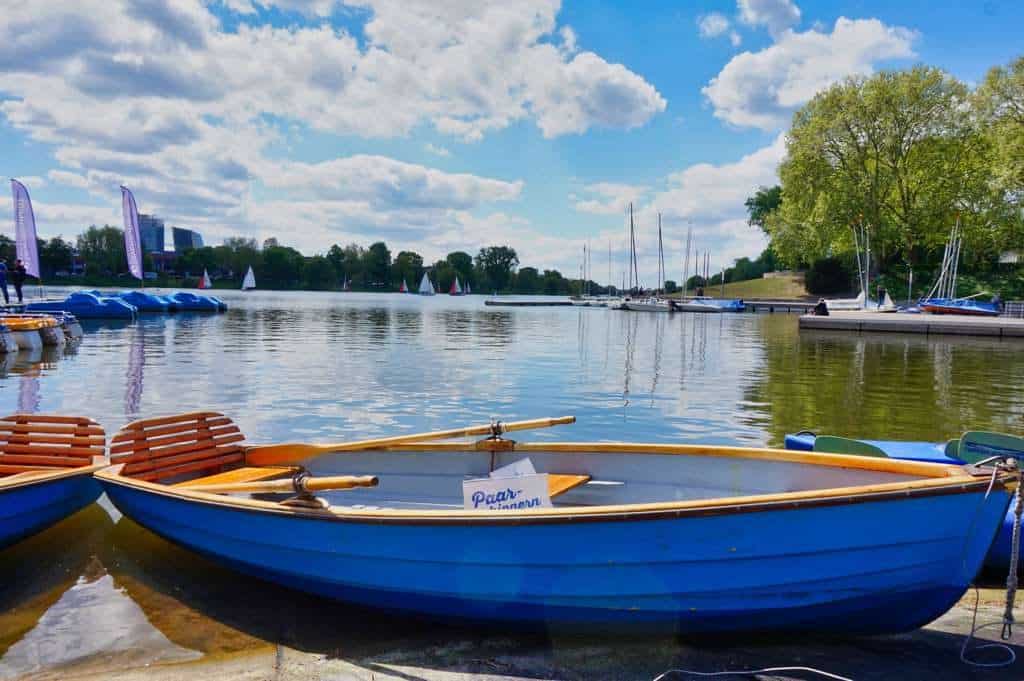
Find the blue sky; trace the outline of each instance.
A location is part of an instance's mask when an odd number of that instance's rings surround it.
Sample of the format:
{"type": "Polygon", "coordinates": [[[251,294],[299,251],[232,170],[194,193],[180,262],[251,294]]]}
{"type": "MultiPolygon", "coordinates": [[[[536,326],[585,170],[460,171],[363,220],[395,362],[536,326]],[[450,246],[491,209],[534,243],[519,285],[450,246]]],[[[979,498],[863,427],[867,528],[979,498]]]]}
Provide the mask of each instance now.
{"type": "Polygon", "coordinates": [[[575,272],[584,242],[601,253],[623,246],[625,204],[634,201],[645,268],[652,263],[656,213],[663,213],[669,262],[678,262],[689,225],[717,266],[760,251],[764,239],[744,224],[743,200],[760,184],[773,183],[790,114],[822,87],[848,75],[925,63],[936,65],[971,84],[1021,54],[1022,4],[1000,0],[982,3],[726,1],[701,3],[414,0],[83,0],[73,3],[23,3],[7,10],[0,28],[0,156],[5,174],[23,179],[32,191],[40,234],[73,236],[90,223],[119,222],[119,183],[133,187],[141,210],[202,231],[210,244],[230,235],[275,236],[311,255],[337,243],[387,241],[393,251],[412,248],[431,260],[454,250],[508,242],[527,264],[575,272]]]}

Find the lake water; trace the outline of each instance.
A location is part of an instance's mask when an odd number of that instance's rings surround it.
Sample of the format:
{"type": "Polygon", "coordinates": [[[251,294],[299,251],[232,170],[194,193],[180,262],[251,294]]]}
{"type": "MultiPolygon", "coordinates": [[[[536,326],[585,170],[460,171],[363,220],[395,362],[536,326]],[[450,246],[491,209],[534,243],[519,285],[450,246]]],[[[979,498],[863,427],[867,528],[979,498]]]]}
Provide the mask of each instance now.
{"type": "MultiPolygon", "coordinates": [[[[251,442],[341,440],[543,416],[576,415],[577,424],[515,435],[517,440],[616,440],[780,446],[785,433],[804,429],[860,437],[944,440],[971,428],[1020,432],[1024,427],[1024,344],[968,338],[799,332],[796,315],[712,315],[629,313],[597,308],[486,308],[480,296],[458,298],[368,294],[226,292],[227,314],[145,316],[135,323],[84,321],[86,336],[73,352],[0,357],[0,412],[33,411],[90,415],[111,433],[135,418],[200,409],[222,410],[236,420],[251,442]]],[[[96,504],[56,527],[0,554],[0,678],[38,671],[182,661],[282,642],[308,650],[329,651],[342,645],[367,649],[421,634],[391,619],[329,604],[226,571],[171,545],[96,504]]]]}

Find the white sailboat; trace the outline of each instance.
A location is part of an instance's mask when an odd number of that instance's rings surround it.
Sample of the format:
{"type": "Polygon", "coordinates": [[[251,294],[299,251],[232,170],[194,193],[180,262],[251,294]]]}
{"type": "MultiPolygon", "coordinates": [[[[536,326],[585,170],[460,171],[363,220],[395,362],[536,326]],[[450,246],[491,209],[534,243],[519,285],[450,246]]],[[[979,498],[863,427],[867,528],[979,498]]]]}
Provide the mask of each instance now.
{"type": "Polygon", "coordinates": [[[421,295],[425,295],[430,296],[435,295],[435,290],[427,272],[425,271],[417,292],[421,295]]]}
{"type": "Polygon", "coordinates": [[[463,292],[458,279],[457,275],[456,275],[452,284],[449,291],[449,294],[454,296],[463,295],[463,292]]]}
{"type": "Polygon", "coordinates": [[[254,272],[252,266],[250,265],[247,271],[242,284],[242,290],[250,290],[256,287],[254,272]]]}
{"type": "MultiPolygon", "coordinates": [[[[625,308],[632,311],[661,312],[674,312],[676,309],[674,303],[666,299],[662,299],[655,295],[650,297],[639,299],[631,299],[625,302],[625,308]]],[[[659,272],[658,273],[658,290],[660,291],[664,285],[664,260],[663,245],[661,225],[661,216],[659,212],[658,217],[659,272]]]]}
{"type": "Polygon", "coordinates": [[[204,267],[203,275],[199,282],[198,288],[203,289],[208,289],[212,288],[212,282],[208,273],[204,267]]]}

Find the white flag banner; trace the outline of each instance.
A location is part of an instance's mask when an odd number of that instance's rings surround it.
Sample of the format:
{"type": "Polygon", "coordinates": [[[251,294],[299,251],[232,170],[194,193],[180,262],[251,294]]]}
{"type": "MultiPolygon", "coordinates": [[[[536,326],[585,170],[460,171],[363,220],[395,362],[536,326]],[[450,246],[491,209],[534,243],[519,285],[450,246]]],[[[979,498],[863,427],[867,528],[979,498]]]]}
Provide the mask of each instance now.
{"type": "Polygon", "coordinates": [[[35,220],[30,198],[26,187],[15,179],[11,180],[12,187],[17,258],[21,260],[28,275],[40,278],[40,273],[35,220]]]}
{"type": "Polygon", "coordinates": [[[124,222],[124,233],[126,254],[129,270],[134,277],[143,280],[143,273],[141,243],[137,208],[135,200],[131,192],[128,188],[121,186],[122,194],[122,203],[124,222]]]}

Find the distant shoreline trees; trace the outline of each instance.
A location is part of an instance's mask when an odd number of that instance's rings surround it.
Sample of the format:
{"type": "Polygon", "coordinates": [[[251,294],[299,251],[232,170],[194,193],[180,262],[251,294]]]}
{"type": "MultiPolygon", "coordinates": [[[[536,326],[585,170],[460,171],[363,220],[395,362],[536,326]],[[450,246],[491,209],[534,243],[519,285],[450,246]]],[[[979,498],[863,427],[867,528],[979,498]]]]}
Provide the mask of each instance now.
{"type": "MultiPolygon", "coordinates": [[[[395,256],[384,242],[375,242],[366,247],[353,243],[345,246],[333,245],[323,254],[307,256],[273,238],[266,240],[261,247],[254,238],[231,237],[218,246],[207,246],[186,250],[175,259],[168,273],[161,273],[161,279],[183,285],[196,279],[207,269],[216,284],[227,280],[239,286],[248,267],[253,266],[259,288],[305,290],[341,290],[346,284],[355,291],[398,291],[403,279],[411,290],[416,290],[425,271],[429,270],[431,280],[438,291],[447,293],[457,275],[463,290],[467,284],[477,293],[503,292],[529,294],[570,295],[582,290],[579,280],[567,280],[556,270],[539,271],[531,267],[520,268],[516,250],[506,245],[482,247],[474,257],[465,251],[454,251],[429,266],[417,252],[401,250],[395,256]]],[[[135,281],[128,277],[122,229],[108,225],[90,227],[78,236],[74,244],[59,237],[39,242],[40,264],[44,280],[51,282],[63,280],[99,285],[128,285],[135,281]],[[73,259],[84,269],[84,275],[71,277],[73,259]]],[[[12,263],[15,257],[14,242],[0,234],[0,255],[12,263]]],[[[154,271],[153,257],[146,253],[143,268],[148,272],[154,271]]],[[[590,282],[590,291],[604,291],[596,282],[590,282]]]]}

